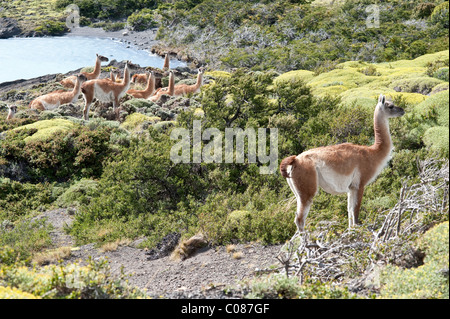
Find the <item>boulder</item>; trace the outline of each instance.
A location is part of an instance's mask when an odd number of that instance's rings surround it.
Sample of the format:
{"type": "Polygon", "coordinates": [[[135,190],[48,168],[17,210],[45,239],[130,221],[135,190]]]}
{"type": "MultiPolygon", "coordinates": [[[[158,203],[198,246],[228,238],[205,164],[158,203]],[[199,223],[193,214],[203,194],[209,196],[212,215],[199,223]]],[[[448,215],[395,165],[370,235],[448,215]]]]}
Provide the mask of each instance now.
{"type": "Polygon", "coordinates": [[[13,37],[21,34],[21,30],[16,20],[9,18],[0,18],[0,39],[4,39],[13,37]]]}

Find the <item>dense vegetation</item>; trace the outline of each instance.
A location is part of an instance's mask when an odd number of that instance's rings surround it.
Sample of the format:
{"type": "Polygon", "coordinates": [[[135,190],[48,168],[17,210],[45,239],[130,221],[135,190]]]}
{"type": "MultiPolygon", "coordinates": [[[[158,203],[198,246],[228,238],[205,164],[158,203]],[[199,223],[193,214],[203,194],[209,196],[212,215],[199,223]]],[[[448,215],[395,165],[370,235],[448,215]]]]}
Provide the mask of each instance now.
{"type": "MultiPolygon", "coordinates": [[[[359,234],[381,227],[381,214],[396,204],[402,184],[419,182],[417,161],[429,158],[449,159],[448,102],[448,22],[444,17],[449,2],[393,1],[381,3],[380,28],[365,30],[365,1],[347,1],[331,7],[310,4],[306,1],[159,1],[93,1],[73,1],[79,5],[83,16],[90,19],[129,19],[138,31],[158,24],[160,40],[169,47],[182,47],[188,52],[222,71],[210,70],[201,94],[182,98],[173,98],[161,105],[139,100],[127,100],[122,123],[102,119],[100,112],[88,124],[59,110],[38,115],[25,112],[29,100],[55,83],[22,92],[3,92],[0,100],[17,103],[22,111],[14,121],[0,120],[0,247],[9,247],[0,251],[0,261],[8,265],[0,275],[0,281],[20,275],[32,278],[41,274],[7,268],[16,261],[29,264],[33,254],[52,247],[47,228],[41,222],[29,222],[29,218],[50,207],[76,207],[76,221],[68,231],[76,238],[78,244],[95,243],[99,245],[120,239],[146,237],[141,246],[152,248],[168,233],[177,232],[186,237],[202,232],[212,245],[256,241],[266,244],[282,243],[291,238],[296,229],[293,222],[294,202],[288,185],[279,174],[260,175],[261,160],[251,164],[246,156],[244,163],[172,163],[169,153],[177,141],[170,138],[173,128],[185,128],[193,137],[194,121],[201,121],[202,132],[214,127],[223,133],[226,128],[278,128],[278,160],[317,146],[349,142],[368,145],[373,143],[373,109],[381,92],[407,111],[406,116],[390,121],[395,151],[388,166],[365,192],[359,234]],[[229,73],[222,70],[236,68],[229,73]]],[[[309,214],[306,228],[313,233],[326,221],[336,238],[347,228],[347,202],[345,196],[332,196],[320,191],[309,214]]],[[[253,297],[277,296],[283,292],[285,297],[352,297],[346,290],[326,288],[315,281],[307,290],[299,290],[296,279],[276,279],[269,277],[249,288],[253,297]]],[[[448,279],[439,281],[427,294],[414,293],[409,286],[403,293],[395,288],[402,270],[393,266],[384,272],[385,287],[380,296],[448,297],[448,279]]],[[[442,267],[441,253],[431,235],[420,240],[412,233],[410,245],[429,252],[431,268],[442,267]]],[[[448,202],[443,214],[424,214],[423,229],[448,220],[448,202]]],[[[448,267],[448,223],[437,230],[440,241],[446,242],[448,267]]],[[[58,277],[56,268],[45,269],[45,287],[51,286],[47,278],[58,277]]],[[[367,263],[365,258],[355,268],[362,274],[367,263]]],[[[54,8],[63,9],[67,1],[57,0],[54,8]]],[[[62,295],[76,297],[81,293],[77,290],[62,295]]],[[[58,282],[57,291],[65,291],[65,283],[58,282]]],[[[126,296],[135,297],[134,293],[120,287],[126,296]]],[[[19,286],[22,290],[41,296],[38,292],[19,286]]]]}

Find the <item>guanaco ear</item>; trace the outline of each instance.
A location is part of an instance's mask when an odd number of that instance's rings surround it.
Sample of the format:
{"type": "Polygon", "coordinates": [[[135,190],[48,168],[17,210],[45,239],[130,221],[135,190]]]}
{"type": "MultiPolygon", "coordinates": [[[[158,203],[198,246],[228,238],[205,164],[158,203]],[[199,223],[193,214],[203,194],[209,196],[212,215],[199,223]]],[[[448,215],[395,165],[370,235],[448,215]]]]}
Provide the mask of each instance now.
{"type": "Polygon", "coordinates": [[[379,99],[378,101],[380,101],[378,102],[384,104],[385,102],[385,96],[382,94],[380,94],[379,99]]]}

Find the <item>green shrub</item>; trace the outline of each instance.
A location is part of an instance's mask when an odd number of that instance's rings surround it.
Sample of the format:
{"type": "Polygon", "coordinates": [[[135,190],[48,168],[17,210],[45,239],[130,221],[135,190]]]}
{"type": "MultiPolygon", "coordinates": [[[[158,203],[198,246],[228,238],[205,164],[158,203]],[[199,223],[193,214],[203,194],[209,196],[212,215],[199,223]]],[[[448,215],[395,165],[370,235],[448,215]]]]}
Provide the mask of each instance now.
{"type": "Polygon", "coordinates": [[[436,154],[440,156],[449,157],[449,132],[447,127],[435,126],[437,127],[432,127],[427,130],[424,135],[423,140],[425,144],[431,152],[436,154]]]}
{"type": "Polygon", "coordinates": [[[97,176],[101,174],[103,160],[109,156],[111,150],[109,145],[110,135],[114,128],[106,125],[100,126],[94,120],[86,126],[73,125],[70,121],[55,119],[48,122],[63,121],[64,125],[69,123],[68,127],[62,126],[46,126],[47,121],[41,121],[31,124],[36,126],[25,128],[18,128],[13,131],[8,132],[8,138],[0,141],[1,148],[0,153],[0,171],[6,171],[6,177],[20,180],[37,181],[61,181],[68,180],[74,177],[88,177],[97,176]],[[24,176],[13,176],[13,168],[19,164],[24,176]],[[91,125],[97,129],[90,129],[91,125]]]}
{"type": "Polygon", "coordinates": [[[53,185],[46,183],[38,184],[22,183],[5,178],[0,178],[0,221],[7,220],[14,222],[34,211],[40,209],[46,209],[55,199],[52,192],[53,185]]]}
{"type": "Polygon", "coordinates": [[[418,242],[418,246],[425,254],[424,264],[416,268],[404,269],[394,266],[388,266],[381,272],[381,291],[380,298],[433,299],[449,299],[449,293],[448,275],[449,259],[449,222],[444,222],[434,227],[423,235],[418,242]],[[447,270],[447,275],[444,274],[445,270],[447,270]]]}
{"type": "Polygon", "coordinates": [[[399,80],[395,81],[389,86],[398,92],[419,93],[424,95],[429,94],[436,85],[442,83],[440,79],[431,78],[427,77],[421,77],[419,78],[415,78],[399,80]]]}
{"type": "Polygon", "coordinates": [[[8,258],[8,260],[21,261],[29,262],[33,254],[51,246],[52,242],[49,232],[51,231],[52,227],[45,223],[43,219],[36,221],[27,221],[15,223],[13,229],[4,229],[0,228],[0,247],[10,247],[13,251],[8,258]]]}
{"type": "Polygon", "coordinates": [[[448,67],[444,67],[439,69],[433,74],[433,78],[434,77],[443,81],[449,82],[449,69],[448,67]]]}
{"type": "Polygon", "coordinates": [[[96,181],[88,179],[83,179],[71,185],[63,194],[61,194],[54,203],[60,207],[64,207],[84,205],[89,205],[92,198],[98,189],[98,184],[96,181]]]}
{"type": "Polygon", "coordinates": [[[0,267],[0,280],[8,287],[9,291],[0,290],[0,294],[5,293],[11,294],[11,292],[18,294],[24,298],[61,299],[127,299],[146,298],[145,293],[129,285],[126,281],[126,276],[121,273],[118,277],[112,275],[110,267],[105,261],[94,261],[90,260],[86,266],[82,266],[77,264],[61,265],[54,265],[38,268],[31,269],[18,265],[0,267]]]}
{"type": "Polygon", "coordinates": [[[308,282],[301,284],[297,276],[288,277],[283,274],[274,274],[263,276],[252,281],[244,282],[245,291],[250,291],[243,297],[250,299],[351,299],[357,297],[348,291],[348,290],[327,284],[308,282]]]}
{"type": "Polygon", "coordinates": [[[435,8],[432,13],[430,18],[432,23],[444,28],[449,28],[449,3],[450,2],[446,1],[435,7],[435,8]]]}
{"type": "Polygon", "coordinates": [[[153,11],[149,9],[142,9],[141,11],[133,13],[128,17],[127,21],[130,28],[135,31],[143,31],[153,27],[156,27],[157,25],[156,21],[153,18],[153,11]]]}
{"type": "Polygon", "coordinates": [[[51,36],[61,35],[68,31],[68,30],[65,23],[64,22],[49,20],[47,20],[43,22],[42,21],[41,25],[35,28],[35,32],[40,35],[53,35],[51,36]]]}

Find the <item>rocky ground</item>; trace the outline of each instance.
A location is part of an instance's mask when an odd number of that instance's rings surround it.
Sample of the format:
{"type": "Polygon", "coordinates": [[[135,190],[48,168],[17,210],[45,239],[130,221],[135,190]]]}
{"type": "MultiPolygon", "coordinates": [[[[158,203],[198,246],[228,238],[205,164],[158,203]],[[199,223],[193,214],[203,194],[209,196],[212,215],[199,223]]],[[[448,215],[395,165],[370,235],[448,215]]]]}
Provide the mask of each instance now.
{"type": "Polygon", "coordinates": [[[80,246],[76,246],[73,238],[65,233],[64,227],[71,224],[74,218],[75,209],[57,209],[42,213],[35,219],[44,219],[55,227],[51,234],[55,247],[72,247],[71,256],[64,261],[68,263],[86,263],[89,258],[96,260],[108,259],[112,273],[119,276],[121,272],[130,276],[128,280],[130,285],[146,290],[149,296],[157,298],[242,298],[242,292],[239,286],[240,281],[252,278],[257,275],[259,271],[280,265],[276,258],[280,250],[281,245],[265,246],[256,243],[242,244],[226,247],[222,246],[214,247],[207,246],[198,250],[193,256],[182,261],[172,259],[168,256],[152,260],[148,250],[135,247],[143,239],[124,245],[120,245],[115,249],[106,251],[91,244],[80,246]]]}

